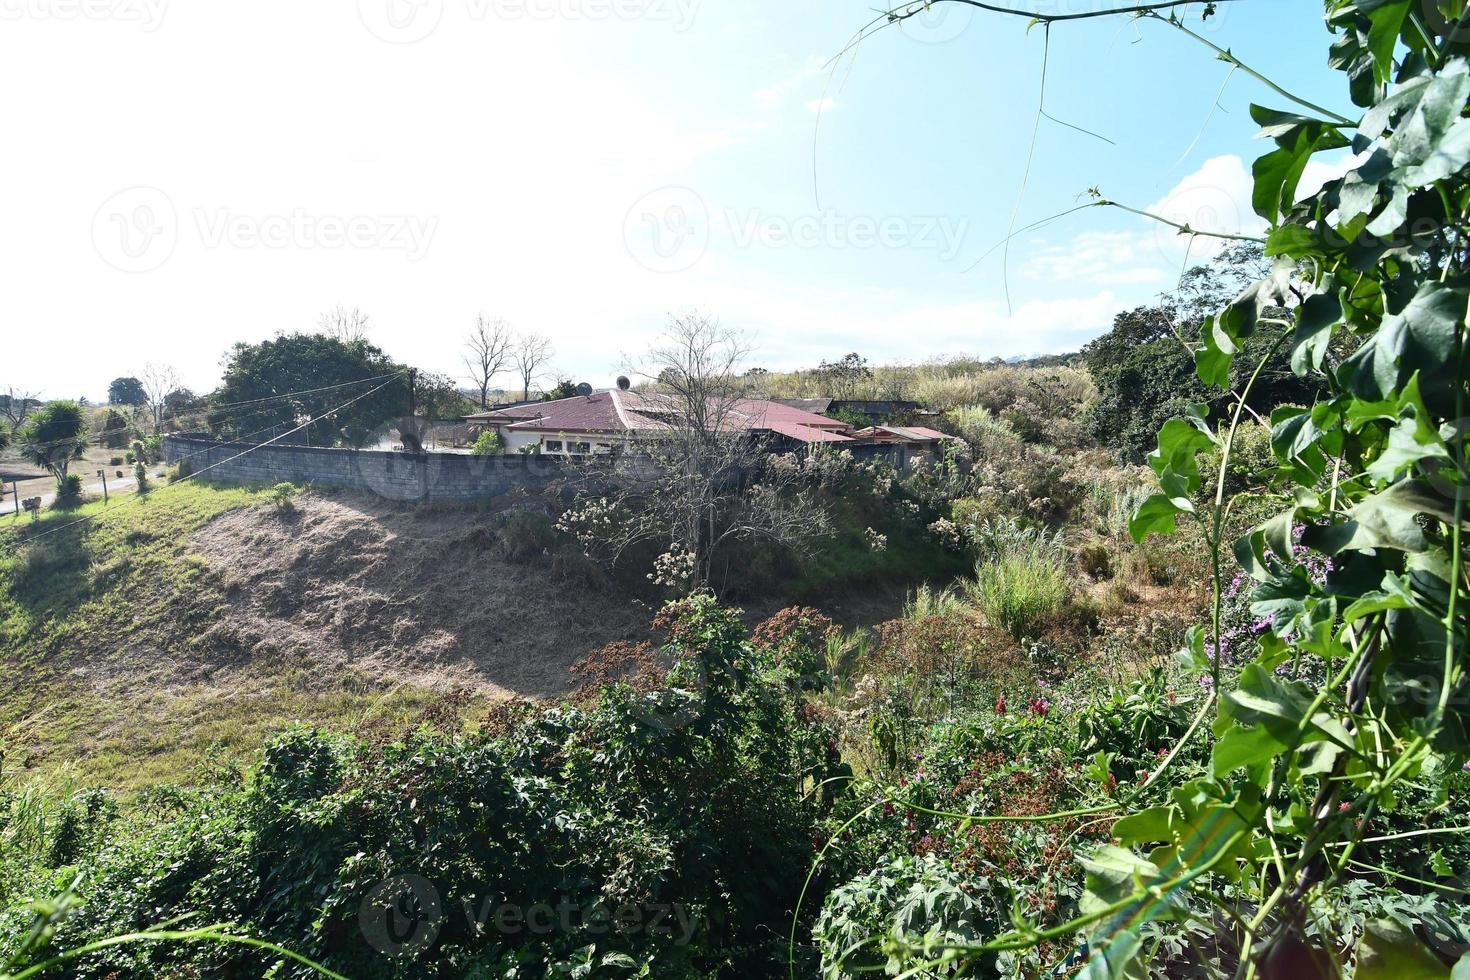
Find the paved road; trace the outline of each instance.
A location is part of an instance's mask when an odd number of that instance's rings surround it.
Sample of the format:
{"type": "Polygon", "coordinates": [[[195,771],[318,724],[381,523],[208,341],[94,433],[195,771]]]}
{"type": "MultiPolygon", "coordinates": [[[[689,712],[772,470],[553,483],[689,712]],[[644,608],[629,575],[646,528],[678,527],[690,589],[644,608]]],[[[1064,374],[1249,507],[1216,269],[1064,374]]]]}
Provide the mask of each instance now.
{"type": "MultiPolygon", "coordinates": [[[[130,476],[121,478],[111,477],[106,480],[109,497],[133,492],[135,488],[135,480],[130,476]]],[[[84,495],[102,497],[103,491],[103,481],[99,478],[93,477],[90,481],[84,477],[83,484],[84,495]]],[[[11,485],[7,484],[5,497],[0,508],[0,515],[13,515],[18,505],[11,493],[11,485]]],[[[41,494],[41,508],[48,508],[55,499],[54,489],[41,494]]],[[[31,495],[23,492],[19,495],[24,499],[31,495]]]]}

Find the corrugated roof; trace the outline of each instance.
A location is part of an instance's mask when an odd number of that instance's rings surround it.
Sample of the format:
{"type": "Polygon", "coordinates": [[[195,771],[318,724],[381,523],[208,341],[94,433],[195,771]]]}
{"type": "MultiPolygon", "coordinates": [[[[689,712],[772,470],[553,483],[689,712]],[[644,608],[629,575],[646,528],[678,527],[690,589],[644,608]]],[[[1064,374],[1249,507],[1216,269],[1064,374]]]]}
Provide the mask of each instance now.
{"type": "MultiPolygon", "coordinates": [[[[468,416],[470,422],[498,424],[521,431],[578,432],[621,432],[652,431],[669,427],[658,416],[672,413],[676,409],[672,400],[656,395],[613,389],[548,402],[468,416]]],[[[842,422],[776,402],[753,399],[739,399],[727,406],[722,422],[727,431],[767,430],[808,442],[846,441],[847,437],[841,434],[848,427],[842,422]]]]}

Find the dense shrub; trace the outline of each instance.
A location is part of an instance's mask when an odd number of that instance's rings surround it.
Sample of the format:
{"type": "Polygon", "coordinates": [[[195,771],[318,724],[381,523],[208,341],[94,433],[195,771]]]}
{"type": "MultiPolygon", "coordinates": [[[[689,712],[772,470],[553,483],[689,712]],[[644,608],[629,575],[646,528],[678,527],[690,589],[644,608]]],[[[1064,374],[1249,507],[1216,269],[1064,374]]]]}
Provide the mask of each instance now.
{"type": "Polygon", "coordinates": [[[473,454],[478,456],[499,455],[505,453],[505,446],[497,431],[493,429],[486,429],[477,437],[472,449],[473,454]]]}
{"type": "Polygon", "coordinates": [[[57,509],[67,509],[76,507],[81,504],[83,495],[83,487],[82,478],[76,474],[69,474],[57,482],[53,507],[57,509]]]}
{"type": "Polygon", "coordinates": [[[499,550],[506,559],[515,562],[522,562],[551,550],[557,543],[556,531],[551,520],[544,515],[527,509],[519,508],[504,514],[497,523],[499,550]]]}
{"type": "MultiPolygon", "coordinates": [[[[735,613],[699,596],[668,609],[659,620],[670,636],[668,677],[649,684],[640,671],[589,671],[596,688],[582,706],[513,713],[497,732],[458,736],[427,728],[349,738],[298,728],[273,741],[248,786],[220,785],[175,794],[170,804],[116,823],[106,847],[92,829],[105,817],[96,800],[80,800],[51,839],[51,862],[75,862],[82,871],[81,907],[60,923],[51,948],[62,949],[183,915],[234,922],[236,931],[287,946],[353,978],[420,976],[774,976],[784,967],[786,934],[826,804],[802,789],[832,772],[831,730],[805,703],[795,679],[764,651],[748,644],[735,613]]],[[[310,970],[244,946],[135,944],[75,960],[67,974],[80,977],[148,978],[165,975],[311,976],[310,970]]],[[[11,948],[31,919],[15,911],[0,921],[0,949],[11,948]]],[[[631,646],[621,661],[647,665],[654,652],[631,646]]]]}
{"type": "Polygon", "coordinates": [[[976,565],[976,579],[967,585],[967,593],[990,621],[1018,639],[1028,635],[1041,617],[1060,608],[1071,591],[1064,555],[1057,549],[1040,541],[1012,548],[976,565]]]}

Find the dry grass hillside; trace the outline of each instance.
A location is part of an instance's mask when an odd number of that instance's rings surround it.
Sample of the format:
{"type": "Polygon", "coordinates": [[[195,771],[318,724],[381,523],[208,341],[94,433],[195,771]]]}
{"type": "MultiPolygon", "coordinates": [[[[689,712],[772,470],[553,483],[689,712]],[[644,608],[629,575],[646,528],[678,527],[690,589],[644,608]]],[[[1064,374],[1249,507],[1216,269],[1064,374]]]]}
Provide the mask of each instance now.
{"type": "MultiPolygon", "coordinates": [[[[365,494],[300,492],[279,506],[264,492],[189,483],[82,509],[96,519],[19,548],[20,539],[76,518],[52,512],[36,527],[22,518],[0,518],[0,729],[9,733],[7,766],[133,787],[182,774],[211,745],[229,754],[256,752],[263,735],[296,722],[348,729],[376,719],[403,719],[440,708],[451,693],[457,710],[470,718],[506,697],[552,698],[572,688],[571,664],[612,641],[646,638],[652,613],[648,605],[588,578],[586,569],[541,547],[550,507],[538,500],[506,498],[485,508],[408,507],[365,494]]],[[[871,623],[898,613],[902,588],[887,594],[863,594],[828,610],[843,623],[871,623]]],[[[773,600],[750,608],[751,619],[767,615],[781,604],[773,600]]]]}

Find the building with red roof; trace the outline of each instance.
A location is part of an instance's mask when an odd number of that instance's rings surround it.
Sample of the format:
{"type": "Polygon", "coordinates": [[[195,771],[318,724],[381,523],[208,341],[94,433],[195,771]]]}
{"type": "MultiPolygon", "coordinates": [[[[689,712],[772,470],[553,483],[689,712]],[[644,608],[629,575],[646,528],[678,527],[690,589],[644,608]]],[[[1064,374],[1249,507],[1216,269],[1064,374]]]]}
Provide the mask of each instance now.
{"type": "MultiPolygon", "coordinates": [[[[596,455],[623,448],[638,440],[656,440],[660,432],[670,429],[675,409],[672,401],[663,396],[616,388],[556,400],[526,404],[465,416],[468,423],[495,428],[510,453],[528,451],[556,455],[596,455]]],[[[727,430],[767,436],[780,449],[817,444],[836,444],[852,442],[851,430],[847,423],[773,401],[754,399],[738,399],[721,408],[721,425],[727,430]]]]}

